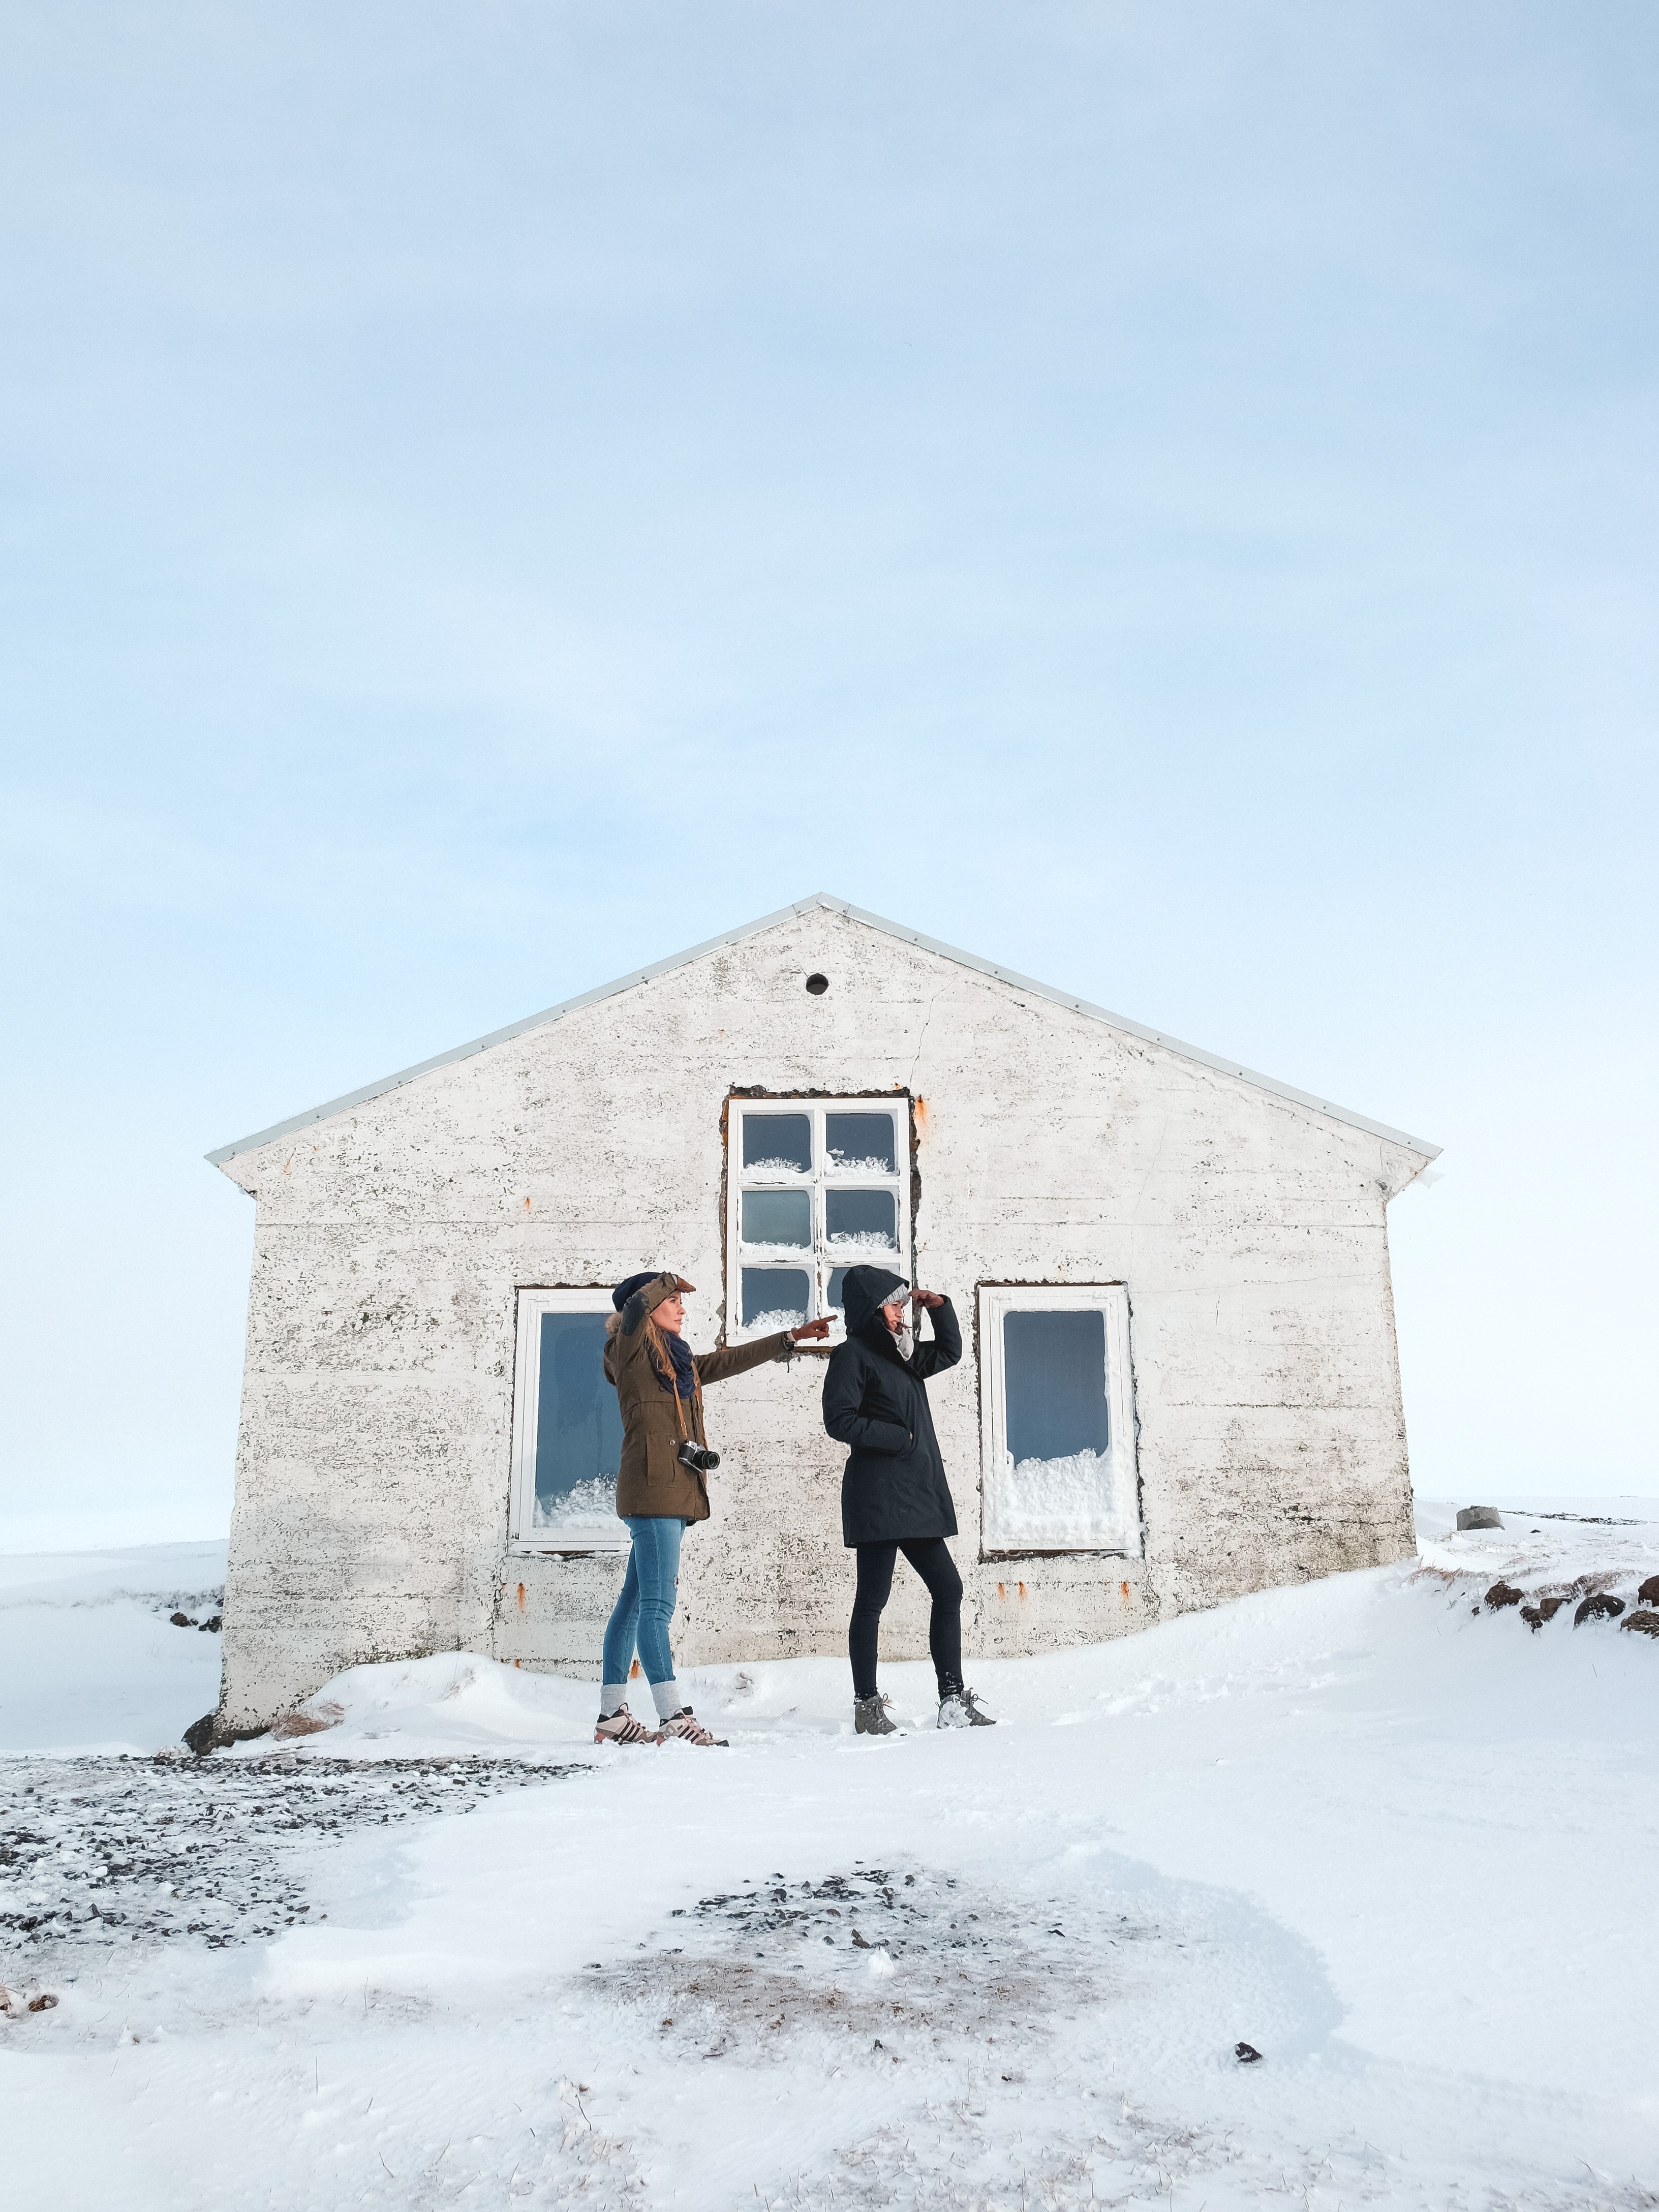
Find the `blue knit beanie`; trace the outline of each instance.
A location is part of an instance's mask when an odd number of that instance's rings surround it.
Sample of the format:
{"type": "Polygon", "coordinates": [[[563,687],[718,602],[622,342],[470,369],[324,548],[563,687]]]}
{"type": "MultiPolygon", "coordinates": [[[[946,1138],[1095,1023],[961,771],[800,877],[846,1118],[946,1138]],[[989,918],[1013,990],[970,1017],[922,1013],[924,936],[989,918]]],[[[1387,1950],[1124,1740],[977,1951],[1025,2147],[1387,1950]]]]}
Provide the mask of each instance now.
{"type": "Polygon", "coordinates": [[[644,1271],[624,1279],[612,1291],[613,1308],[619,1313],[633,1294],[657,1279],[657,1271],[644,1271]]]}

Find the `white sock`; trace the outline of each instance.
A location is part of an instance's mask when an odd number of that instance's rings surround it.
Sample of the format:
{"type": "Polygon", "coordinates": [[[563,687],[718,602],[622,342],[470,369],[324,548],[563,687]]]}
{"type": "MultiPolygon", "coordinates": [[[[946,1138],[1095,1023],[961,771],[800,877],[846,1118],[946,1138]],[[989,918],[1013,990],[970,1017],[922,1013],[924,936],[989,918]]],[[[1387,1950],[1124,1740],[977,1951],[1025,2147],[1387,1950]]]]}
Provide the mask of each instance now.
{"type": "Polygon", "coordinates": [[[687,1704],[676,1680],[672,1678],[666,1681],[652,1685],[652,1693],[659,1719],[666,1720],[674,1717],[687,1704]]]}
{"type": "Polygon", "coordinates": [[[611,1717],[625,1702],[628,1686],[624,1684],[602,1684],[599,1702],[600,1719],[611,1717]]]}

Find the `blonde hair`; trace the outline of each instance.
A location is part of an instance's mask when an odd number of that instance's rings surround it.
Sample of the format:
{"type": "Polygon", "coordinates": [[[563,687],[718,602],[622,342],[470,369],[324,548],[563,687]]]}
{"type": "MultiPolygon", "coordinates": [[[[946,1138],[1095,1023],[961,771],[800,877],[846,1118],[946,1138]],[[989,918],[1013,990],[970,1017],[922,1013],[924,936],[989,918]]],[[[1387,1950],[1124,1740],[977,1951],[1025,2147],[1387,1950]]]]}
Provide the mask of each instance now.
{"type": "MultiPolygon", "coordinates": [[[[656,1320],[654,1310],[644,1316],[647,1353],[656,1372],[673,1397],[677,1422],[683,1437],[689,1434],[675,1367],[665,1332],[656,1320]]],[[[701,1413],[701,1381],[693,1364],[691,1397],[695,1413],[701,1413]]]]}

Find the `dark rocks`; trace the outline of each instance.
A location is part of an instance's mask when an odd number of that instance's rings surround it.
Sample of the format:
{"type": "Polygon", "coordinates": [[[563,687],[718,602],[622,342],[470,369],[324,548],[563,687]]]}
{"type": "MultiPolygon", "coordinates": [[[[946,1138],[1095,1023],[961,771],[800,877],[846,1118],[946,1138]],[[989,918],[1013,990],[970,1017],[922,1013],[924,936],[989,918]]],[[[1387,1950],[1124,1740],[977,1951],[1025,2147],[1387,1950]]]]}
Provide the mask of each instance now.
{"type": "Polygon", "coordinates": [[[1495,1611],[1522,1604],[1523,1595],[1522,1591],[1501,1578],[1486,1592],[1484,1602],[1490,1610],[1495,1611]]]}
{"type": "Polygon", "coordinates": [[[1644,1606],[1659,1605],[1659,1573],[1648,1577],[1639,1587],[1637,1595],[1638,1602],[1644,1606]]]}
{"type": "Polygon", "coordinates": [[[175,1611],[170,1616],[170,1624],[180,1627],[193,1627],[198,1625],[190,1616],[181,1611],[175,1611]]]}
{"type": "Polygon", "coordinates": [[[217,1712],[212,1711],[203,1716],[185,1731],[182,1741],[197,1757],[206,1756],[215,1747],[217,1712]]]}
{"type": "Polygon", "coordinates": [[[1632,1630],[1659,1639],[1659,1612],[1639,1608],[1621,1622],[1621,1630],[1632,1630]]]}
{"type": "Polygon", "coordinates": [[[60,2001],[55,1994],[43,1992],[29,2001],[27,2008],[32,2014],[40,2014],[56,2008],[60,2001]]]}
{"type": "Polygon", "coordinates": [[[1625,1601],[1605,1592],[1598,1592],[1586,1597],[1579,1605],[1574,1613],[1574,1627],[1583,1625],[1588,1620],[1606,1618],[1616,1618],[1625,1611],[1625,1601]]]}
{"type": "Polygon", "coordinates": [[[1256,2048],[1249,2043],[1242,2040],[1236,2044],[1236,2057],[1241,2063],[1259,2063],[1263,2056],[1256,2048]]]}
{"type": "Polygon", "coordinates": [[[216,1614],[198,1624],[199,1632],[219,1633],[222,1629],[222,1616],[216,1614]]]}
{"type": "Polygon", "coordinates": [[[1535,1633],[1556,1614],[1568,1601],[1562,1595],[1540,1599],[1534,1605],[1522,1605],[1520,1617],[1527,1622],[1531,1631],[1535,1633]]]}
{"type": "Polygon", "coordinates": [[[1459,1510],[1455,1524],[1458,1531],[1502,1528],[1504,1524],[1497,1510],[1489,1507],[1477,1506],[1459,1510]]]}

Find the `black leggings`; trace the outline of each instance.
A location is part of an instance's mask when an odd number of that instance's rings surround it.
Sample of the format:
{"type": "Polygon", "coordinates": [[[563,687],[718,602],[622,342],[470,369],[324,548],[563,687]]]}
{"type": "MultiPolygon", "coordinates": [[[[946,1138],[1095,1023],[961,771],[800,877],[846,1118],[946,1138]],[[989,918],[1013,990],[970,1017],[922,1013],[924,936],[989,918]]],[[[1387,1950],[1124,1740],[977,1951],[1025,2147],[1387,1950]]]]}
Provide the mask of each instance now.
{"type": "Polygon", "coordinates": [[[849,1649],[857,1699],[876,1695],[878,1631],[881,1613],[890,1596],[896,1553],[901,1551],[927,1586],[933,1598],[928,1642],[941,1693],[962,1682],[960,1608],[963,1588],[944,1539],[868,1542],[856,1546],[857,1589],[849,1631],[849,1649]]]}

